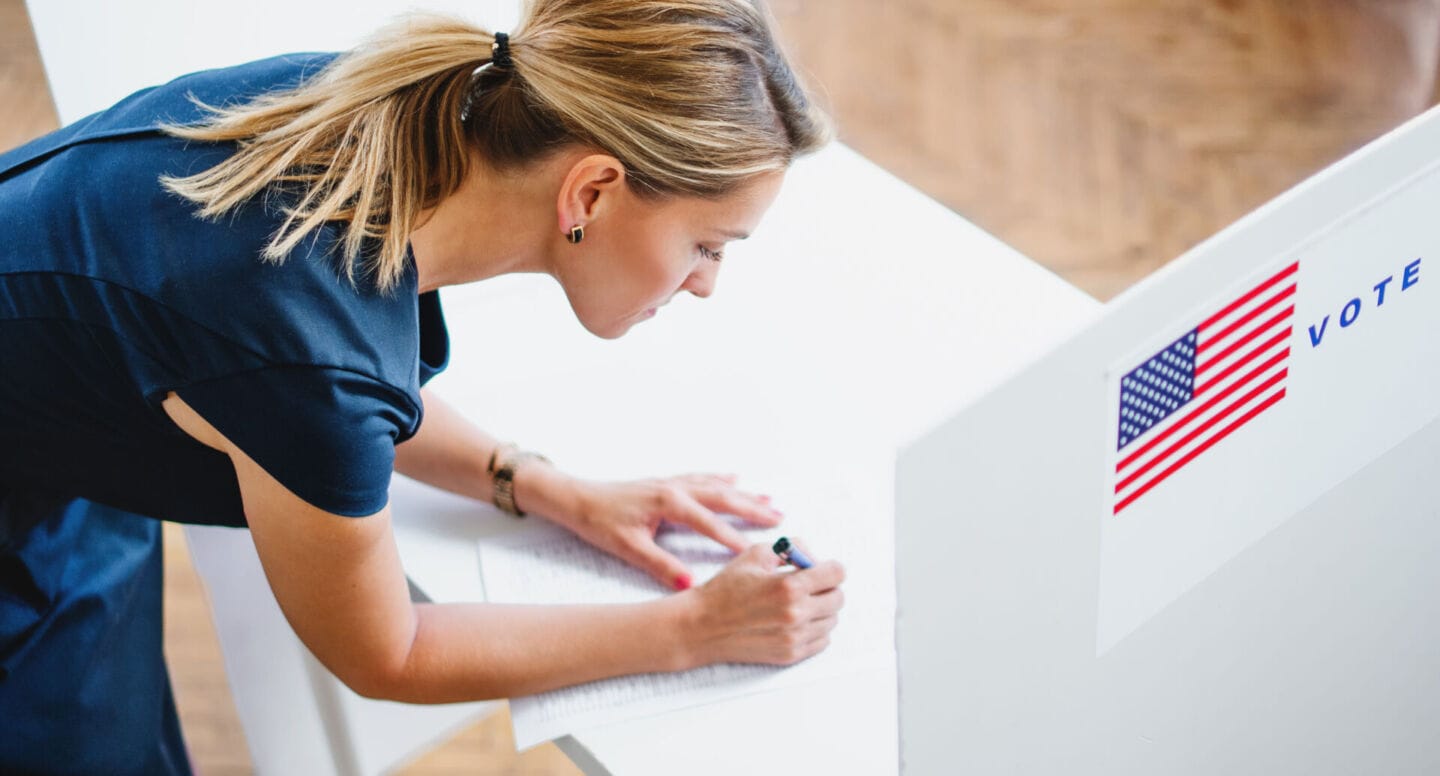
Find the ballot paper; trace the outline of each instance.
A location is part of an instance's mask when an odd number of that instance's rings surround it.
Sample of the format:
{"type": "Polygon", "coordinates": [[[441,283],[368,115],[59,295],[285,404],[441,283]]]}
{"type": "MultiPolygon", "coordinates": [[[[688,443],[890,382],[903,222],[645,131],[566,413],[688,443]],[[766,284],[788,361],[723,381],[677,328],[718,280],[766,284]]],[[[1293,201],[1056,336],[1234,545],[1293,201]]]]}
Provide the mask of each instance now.
{"type": "MultiPolygon", "coordinates": [[[[893,601],[883,565],[866,563],[871,554],[826,547],[846,557],[846,604],[827,650],[790,667],[750,664],[716,664],[684,672],[639,674],[578,685],[510,700],[516,746],[521,750],[566,734],[622,721],[887,665],[894,657],[891,624],[893,601]]],[[[537,523],[526,532],[482,541],[479,548],[482,580],[487,601],[501,603],[558,604],[643,602],[672,594],[646,574],[551,524],[537,523]]],[[[716,575],[733,556],[729,549],[687,528],[666,526],[657,535],[658,543],[688,565],[697,586],[716,575]]],[[[782,529],[756,529],[724,515],[750,541],[771,543],[781,535],[821,535],[790,519],[782,529]]],[[[849,532],[849,546],[863,546],[870,541],[863,530],[849,532]]],[[[846,533],[831,532],[838,540],[846,533]]]]}

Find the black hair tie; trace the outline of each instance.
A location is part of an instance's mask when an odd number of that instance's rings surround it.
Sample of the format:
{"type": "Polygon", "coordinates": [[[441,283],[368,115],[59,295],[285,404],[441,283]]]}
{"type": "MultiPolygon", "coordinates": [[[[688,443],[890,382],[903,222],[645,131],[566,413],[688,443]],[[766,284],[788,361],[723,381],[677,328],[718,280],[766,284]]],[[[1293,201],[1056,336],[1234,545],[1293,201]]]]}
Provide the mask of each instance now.
{"type": "Polygon", "coordinates": [[[494,34],[494,42],[492,45],[492,53],[491,62],[494,67],[501,69],[511,69],[513,63],[510,55],[509,42],[509,34],[502,32],[498,32],[494,34]]]}

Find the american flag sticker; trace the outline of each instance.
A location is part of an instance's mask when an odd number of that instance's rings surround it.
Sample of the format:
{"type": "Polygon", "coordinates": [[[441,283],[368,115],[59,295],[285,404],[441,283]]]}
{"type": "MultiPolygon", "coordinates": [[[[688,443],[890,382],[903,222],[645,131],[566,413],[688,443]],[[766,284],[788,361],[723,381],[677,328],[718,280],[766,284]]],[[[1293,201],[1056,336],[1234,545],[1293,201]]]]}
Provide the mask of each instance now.
{"type": "Polygon", "coordinates": [[[1291,263],[1234,298],[1120,378],[1113,514],[1117,515],[1220,442],[1281,401],[1285,396],[1293,321],[1298,263],[1291,263]]]}

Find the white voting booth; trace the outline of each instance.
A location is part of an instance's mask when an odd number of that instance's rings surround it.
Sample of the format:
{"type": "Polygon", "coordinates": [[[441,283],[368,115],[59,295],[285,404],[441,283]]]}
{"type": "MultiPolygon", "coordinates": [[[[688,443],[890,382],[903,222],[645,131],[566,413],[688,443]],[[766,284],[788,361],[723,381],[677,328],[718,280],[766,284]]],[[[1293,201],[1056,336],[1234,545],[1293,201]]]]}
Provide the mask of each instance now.
{"type": "Polygon", "coordinates": [[[1429,112],[1293,189],[1114,300],[1097,320],[902,452],[897,467],[897,630],[901,751],[905,773],[1435,773],[1440,766],[1440,627],[1434,615],[1440,579],[1440,283],[1440,111],[1429,112]]]}

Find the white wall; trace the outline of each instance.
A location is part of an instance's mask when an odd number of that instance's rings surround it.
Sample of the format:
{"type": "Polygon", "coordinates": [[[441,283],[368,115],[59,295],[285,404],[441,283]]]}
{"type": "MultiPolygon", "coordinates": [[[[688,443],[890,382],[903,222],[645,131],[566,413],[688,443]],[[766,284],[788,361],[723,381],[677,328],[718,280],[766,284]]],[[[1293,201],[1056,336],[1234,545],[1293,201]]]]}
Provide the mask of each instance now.
{"type": "Polygon", "coordinates": [[[142,3],[98,2],[91,0],[28,0],[29,10],[62,125],[108,106],[136,90],[193,71],[234,64],[288,52],[338,50],[355,46],[369,31],[412,9],[456,14],[492,29],[509,30],[518,24],[520,0],[431,0],[423,4],[388,0],[249,0],[243,3],[184,0],[146,0],[142,3]]]}

